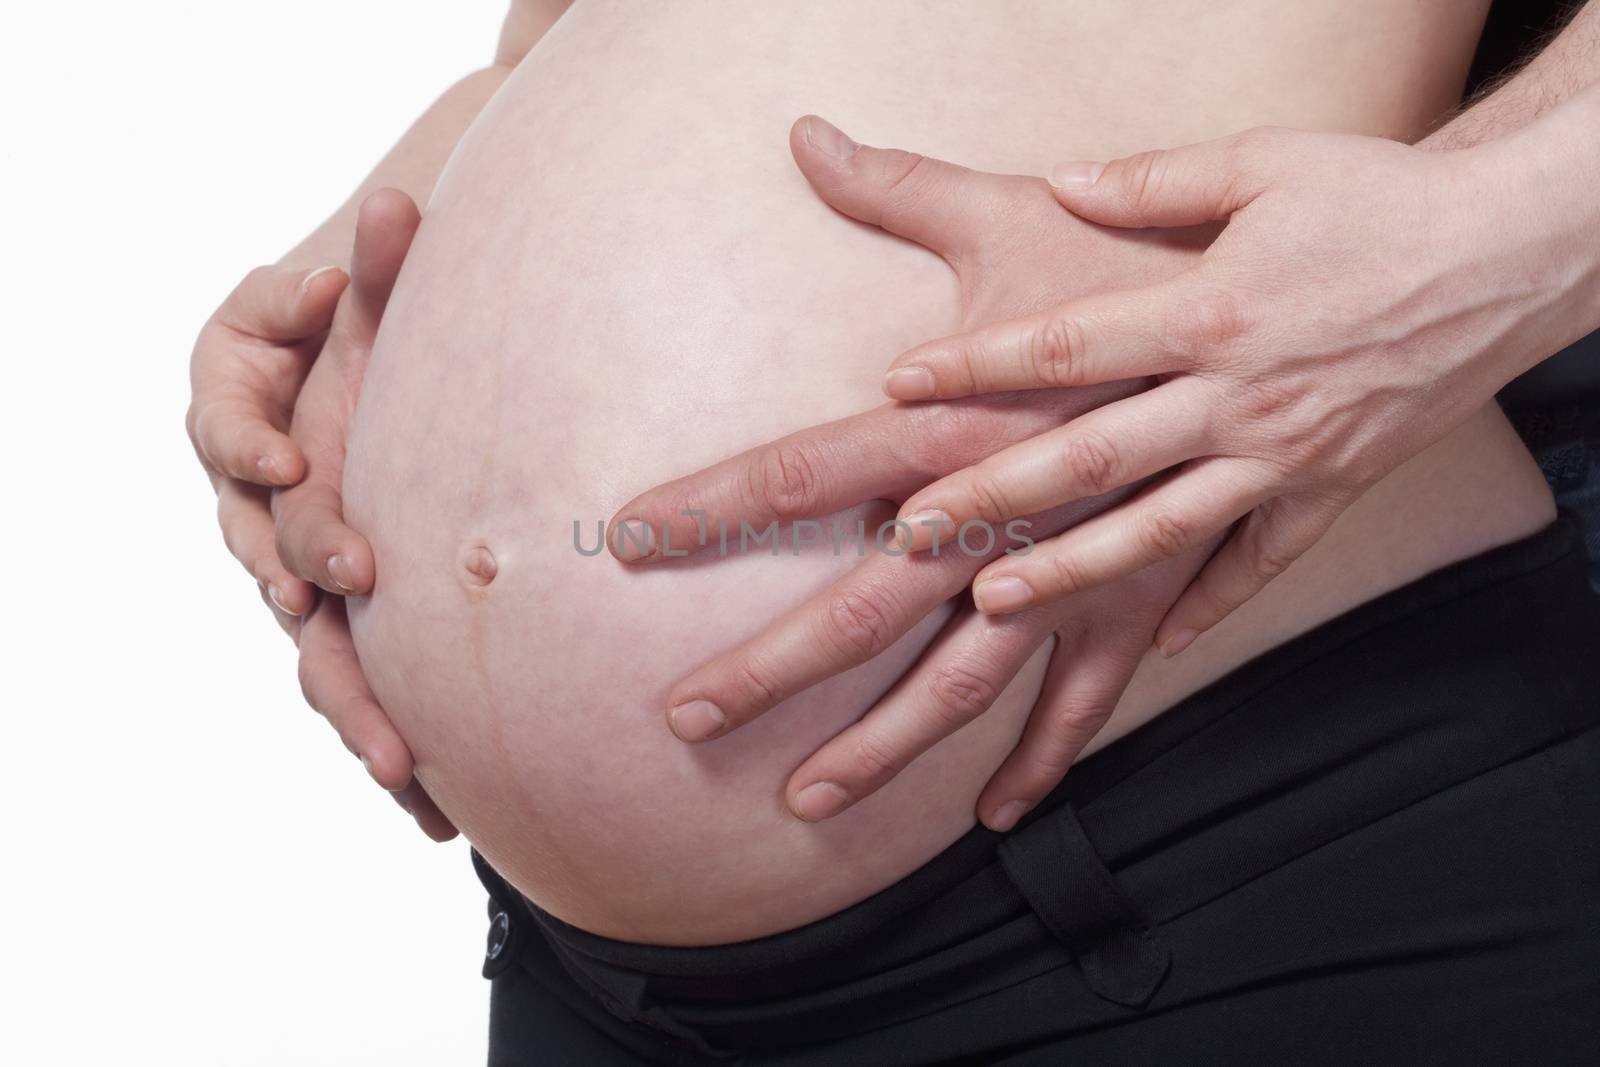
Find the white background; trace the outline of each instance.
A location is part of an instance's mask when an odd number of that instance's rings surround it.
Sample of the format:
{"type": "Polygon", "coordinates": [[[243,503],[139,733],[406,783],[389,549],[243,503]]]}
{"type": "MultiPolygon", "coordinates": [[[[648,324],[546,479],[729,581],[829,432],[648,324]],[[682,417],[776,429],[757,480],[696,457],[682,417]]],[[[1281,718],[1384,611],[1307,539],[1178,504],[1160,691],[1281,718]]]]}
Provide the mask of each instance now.
{"type": "Polygon", "coordinates": [[[0,34],[0,308],[4,308],[1,534],[6,569],[0,665],[0,811],[4,814],[0,910],[0,1061],[10,1064],[443,1065],[483,1063],[488,984],[478,977],[486,919],[465,845],[433,846],[375,786],[298,694],[293,650],[218,537],[212,495],[183,434],[189,352],[198,327],[248,267],[276,259],[336,206],[405,127],[452,80],[491,61],[503,6],[498,0],[35,0],[7,5],[0,34]]]}

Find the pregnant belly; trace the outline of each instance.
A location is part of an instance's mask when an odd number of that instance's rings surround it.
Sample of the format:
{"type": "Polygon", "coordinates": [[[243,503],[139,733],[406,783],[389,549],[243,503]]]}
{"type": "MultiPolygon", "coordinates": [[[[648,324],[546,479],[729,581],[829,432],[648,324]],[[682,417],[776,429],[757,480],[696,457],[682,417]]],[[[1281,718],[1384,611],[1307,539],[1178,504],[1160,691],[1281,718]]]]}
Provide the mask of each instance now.
{"type": "MultiPolygon", "coordinates": [[[[375,691],[416,753],[420,779],[485,857],[535,902],[570,922],[610,936],[667,943],[725,942],[791,927],[837,910],[904,875],[972,826],[973,798],[1016,737],[1043,670],[1039,655],[994,710],[840,819],[807,826],[784,810],[781,785],[804,757],[875,701],[934,634],[937,616],[877,661],[795,698],[739,734],[695,748],[675,741],[663,723],[666,688],[689,667],[746,638],[853,565],[828,547],[628,570],[593,549],[596,523],[640,489],[789,431],[875,405],[887,357],[956,323],[955,279],[934,256],[836,217],[814,198],[790,163],[784,135],[794,116],[816,109],[865,138],[908,143],[993,169],[1040,172],[1057,154],[1089,156],[1205,135],[1263,119],[1352,128],[1405,125],[1408,114],[1335,115],[1300,70],[1272,100],[1302,115],[1232,113],[1236,88],[1209,83],[1211,98],[1151,109],[1115,86],[1119,53],[1061,28],[1073,22],[1036,6],[941,8],[936,19],[915,4],[732,6],[579,4],[526,61],[469,132],[442,178],[384,324],[362,395],[346,476],[350,516],[373,542],[380,577],[374,596],[351,609],[358,649],[375,691]],[[1036,71],[1021,93],[1007,71],[1036,71]]],[[[1170,86],[1189,85],[1171,39],[1143,30],[1143,46],[1165,59],[1170,86]]],[[[1382,99],[1427,111],[1413,80],[1382,99]]],[[[888,514],[868,504],[848,519],[888,514]]]]}

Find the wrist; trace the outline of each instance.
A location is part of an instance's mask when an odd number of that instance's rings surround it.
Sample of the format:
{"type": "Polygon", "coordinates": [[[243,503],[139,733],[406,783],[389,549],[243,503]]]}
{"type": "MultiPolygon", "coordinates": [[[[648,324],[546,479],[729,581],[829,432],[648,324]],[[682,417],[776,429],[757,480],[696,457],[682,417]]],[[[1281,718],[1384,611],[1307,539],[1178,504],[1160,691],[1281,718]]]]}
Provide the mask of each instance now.
{"type": "Polygon", "coordinates": [[[1487,280],[1520,309],[1519,336],[1506,338],[1507,381],[1600,327],[1600,200],[1592,192],[1592,177],[1600,167],[1600,91],[1591,90],[1572,99],[1516,133],[1454,155],[1473,173],[1473,194],[1459,202],[1477,221],[1481,242],[1491,250],[1484,262],[1493,272],[1487,280]]]}

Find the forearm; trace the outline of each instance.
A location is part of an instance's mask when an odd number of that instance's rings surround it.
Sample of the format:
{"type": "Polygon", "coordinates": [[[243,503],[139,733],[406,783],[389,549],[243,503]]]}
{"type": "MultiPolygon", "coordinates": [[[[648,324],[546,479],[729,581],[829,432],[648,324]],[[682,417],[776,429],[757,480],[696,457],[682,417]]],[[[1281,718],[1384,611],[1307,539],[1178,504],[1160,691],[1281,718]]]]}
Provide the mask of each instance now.
{"type": "Polygon", "coordinates": [[[1443,126],[1419,142],[1419,147],[1442,150],[1464,148],[1490,141],[1524,127],[1600,79],[1600,3],[1586,3],[1554,39],[1513,76],[1457,114],[1443,126]]]}
{"type": "Polygon", "coordinates": [[[1484,241],[1492,244],[1499,254],[1493,280],[1502,301],[1518,311],[1516,331],[1523,343],[1495,345],[1490,349],[1514,360],[1503,377],[1507,380],[1600,327],[1600,201],[1593,195],[1593,176],[1600,171],[1600,84],[1599,80],[1550,109],[1530,123],[1462,154],[1470,173],[1477,173],[1480,192],[1466,210],[1475,212],[1484,241]]]}
{"type": "Polygon", "coordinates": [[[570,0],[513,0],[502,30],[494,63],[459,80],[423,113],[337,211],[281,259],[281,265],[296,268],[336,265],[348,268],[357,212],[362,201],[374,190],[390,186],[404,191],[425,208],[437,178],[464,132],[518,64],[569,5],[570,0]]]}
{"type": "Polygon", "coordinates": [[[357,212],[362,201],[377,188],[392,187],[406,192],[420,205],[426,205],[438,175],[467,127],[508,76],[511,69],[497,64],[471,74],[451,87],[416,121],[335,213],[319,226],[281,260],[283,266],[298,268],[336,264],[348,269],[357,212]]]}

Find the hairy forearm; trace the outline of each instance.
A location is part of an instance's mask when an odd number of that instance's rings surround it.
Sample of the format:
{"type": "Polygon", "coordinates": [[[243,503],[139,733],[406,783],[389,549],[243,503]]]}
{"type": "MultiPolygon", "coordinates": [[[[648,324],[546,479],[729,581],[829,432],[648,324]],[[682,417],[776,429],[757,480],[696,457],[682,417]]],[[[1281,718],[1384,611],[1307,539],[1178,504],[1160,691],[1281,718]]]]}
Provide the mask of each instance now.
{"type": "Polygon", "coordinates": [[[503,27],[493,64],[458,81],[421,115],[338,210],[281,259],[281,265],[296,268],[336,265],[348,268],[357,214],[361,202],[376,189],[390,187],[406,191],[417,204],[425,206],[441,171],[464,132],[520,62],[568,6],[571,0],[514,0],[503,27]]]}
{"type": "Polygon", "coordinates": [[[1464,148],[1490,141],[1524,127],[1600,79],[1600,3],[1589,2],[1582,7],[1555,38],[1515,74],[1459,112],[1444,125],[1418,143],[1420,147],[1443,150],[1464,148]]]}

